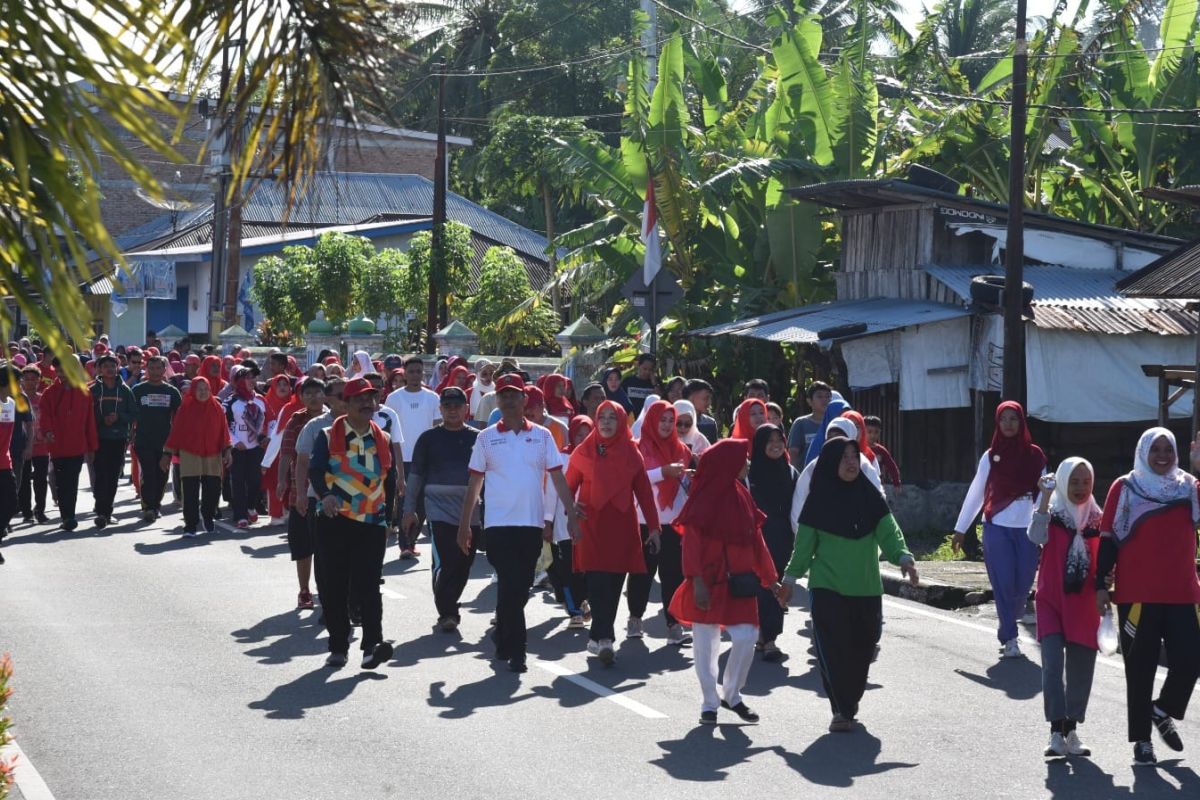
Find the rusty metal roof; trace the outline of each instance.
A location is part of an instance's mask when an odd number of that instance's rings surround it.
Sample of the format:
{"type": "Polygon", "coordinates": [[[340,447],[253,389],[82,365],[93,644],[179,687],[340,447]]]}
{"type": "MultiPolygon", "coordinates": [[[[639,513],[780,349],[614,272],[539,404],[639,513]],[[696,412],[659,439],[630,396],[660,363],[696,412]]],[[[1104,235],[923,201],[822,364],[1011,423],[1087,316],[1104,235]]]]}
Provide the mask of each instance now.
{"type": "Polygon", "coordinates": [[[1126,276],[1116,284],[1117,290],[1126,297],[1149,298],[1200,299],[1200,239],[1182,246],[1137,271],[1126,276]]]}
{"type": "MultiPolygon", "coordinates": [[[[1197,328],[1196,315],[1187,311],[1182,300],[1122,296],[1115,288],[1117,282],[1134,274],[1117,270],[1089,270],[1051,266],[1028,266],[1024,269],[1025,280],[1034,287],[1032,322],[1040,328],[1119,335],[1150,333],[1162,335],[1193,335],[1197,328]]],[[[962,266],[931,266],[923,268],[932,278],[947,286],[966,303],[971,303],[970,284],[974,277],[986,274],[1003,274],[1002,267],[962,266]]]]}

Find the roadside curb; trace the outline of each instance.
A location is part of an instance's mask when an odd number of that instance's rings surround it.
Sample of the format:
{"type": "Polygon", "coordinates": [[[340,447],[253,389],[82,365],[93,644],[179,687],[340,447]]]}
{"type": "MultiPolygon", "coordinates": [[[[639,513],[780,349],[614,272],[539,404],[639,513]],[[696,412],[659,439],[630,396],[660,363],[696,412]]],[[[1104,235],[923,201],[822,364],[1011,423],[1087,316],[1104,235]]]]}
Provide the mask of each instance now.
{"type": "Polygon", "coordinates": [[[885,594],[947,610],[983,604],[993,601],[992,589],[970,586],[959,586],[922,577],[918,586],[912,586],[897,569],[881,564],[881,577],[885,594]]]}

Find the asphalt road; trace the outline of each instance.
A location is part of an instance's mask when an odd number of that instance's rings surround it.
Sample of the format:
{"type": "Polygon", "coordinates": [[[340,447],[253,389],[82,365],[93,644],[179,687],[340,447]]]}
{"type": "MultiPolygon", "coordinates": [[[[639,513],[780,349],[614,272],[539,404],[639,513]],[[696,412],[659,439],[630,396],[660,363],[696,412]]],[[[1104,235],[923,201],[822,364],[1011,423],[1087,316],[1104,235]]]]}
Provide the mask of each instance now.
{"type": "Polygon", "coordinates": [[[1119,661],[1098,664],[1088,723],[1079,730],[1094,752],[1092,760],[1046,762],[1037,648],[1027,644],[1030,660],[999,662],[989,621],[886,598],[883,649],[860,713],[864,728],[853,735],[828,735],[829,710],[803,629],[804,611],[792,609],[781,645],[789,657],[780,664],[754,663],[746,695],[762,724],[698,726],[699,694],[688,651],[667,647],[661,617],[647,623],[648,638],[620,642],[617,664],[607,670],[584,656],[585,633],[565,630],[565,620],[548,595],[530,601],[531,660],[529,673],[517,677],[496,665],[484,640],[495,597],[482,556],[467,591],[461,636],[435,632],[427,544],[420,562],[398,562],[392,546],[385,566],[384,633],[398,644],[395,659],[374,672],[324,668],[325,638],[313,613],[294,610],[294,574],[281,533],[263,528],[191,540],[179,537],[177,512],[150,529],[137,524],[132,494],[123,486],[117,524],[97,535],[86,515],[79,530],[66,534],[50,526],[18,527],[3,545],[8,564],[0,568],[0,652],[12,652],[16,670],[11,708],[18,743],[57,800],[402,797],[511,798],[613,797],[698,798],[738,795],[873,798],[1200,797],[1200,726],[1192,719],[1179,726],[1189,749],[1180,760],[1159,744],[1159,768],[1133,768],[1125,733],[1124,682],[1119,661]]]}

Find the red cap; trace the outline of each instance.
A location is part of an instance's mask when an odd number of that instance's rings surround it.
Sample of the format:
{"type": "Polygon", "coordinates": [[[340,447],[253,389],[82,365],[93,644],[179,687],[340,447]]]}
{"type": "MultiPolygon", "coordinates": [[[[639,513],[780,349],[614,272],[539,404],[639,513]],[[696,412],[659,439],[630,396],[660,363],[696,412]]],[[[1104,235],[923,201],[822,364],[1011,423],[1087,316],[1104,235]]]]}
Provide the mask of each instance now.
{"type": "Polygon", "coordinates": [[[366,378],[354,378],[345,384],[343,390],[343,399],[348,400],[364,394],[378,392],[366,378]]]}
{"type": "Polygon", "coordinates": [[[499,377],[495,381],[495,391],[498,393],[505,390],[515,390],[524,392],[526,384],[520,375],[513,373],[509,373],[499,377]]]}

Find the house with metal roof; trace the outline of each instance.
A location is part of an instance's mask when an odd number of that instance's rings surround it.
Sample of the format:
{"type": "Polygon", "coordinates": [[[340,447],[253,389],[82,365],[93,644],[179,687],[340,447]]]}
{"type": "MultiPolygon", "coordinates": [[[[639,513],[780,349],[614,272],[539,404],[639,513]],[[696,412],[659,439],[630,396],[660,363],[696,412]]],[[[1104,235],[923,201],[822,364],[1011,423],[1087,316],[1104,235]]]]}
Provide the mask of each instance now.
{"type": "MultiPolygon", "coordinates": [[[[855,408],[884,419],[885,439],[909,476],[918,480],[962,480],[969,477],[991,434],[992,409],[998,401],[1004,357],[1002,302],[1007,210],[1004,206],[907,180],[853,180],[790,189],[791,197],[833,210],[841,222],[841,251],[835,274],[836,300],[693,331],[698,337],[741,336],[801,345],[801,357],[817,348],[832,358],[839,386],[855,408]]],[[[1144,362],[1185,363],[1195,346],[1196,319],[1179,300],[1121,296],[1117,283],[1180,247],[1174,238],[1025,212],[1025,350],[1027,405],[1036,437],[1053,460],[1072,454],[1092,457],[1100,480],[1126,470],[1132,445],[1141,426],[1157,417],[1157,388],[1140,370],[1144,362]]],[[[1190,402],[1172,410],[1179,417],[1191,415],[1190,402]]]]}
{"type": "MultiPolygon", "coordinates": [[[[432,229],[433,183],[423,176],[409,174],[320,172],[293,198],[288,197],[287,188],[272,182],[260,182],[249,191],[243,210],[239,303],[242,326],[251,331],[260,319],[249,297],[254,263],[291,245],[313,245],[324,232],[344,232],[369,238],[377,249],[392,248],[406,249],[414,233],[432,229]]],[[[136,271],[140,264],[170,264],[174,278],[175,298],[128,301],[128,308],[120,318],[112,317],[108,330],[119,340],[139,341],[146,327],[157,330],[172,324],[197,335],[207,333],[212,260],[213,206],[209,205],[166,216],[117,237],[126,258],[136,271]]],[[[547,238],[452,192],[447,192],[447,219],[465,224],[472,232],[471,288],[475,286],[486,250],[495,245],[511,247],[525,265],[531,284],[540,287],[550,278],[547,238]]],[[[111,295],[114,276],[108,272],[92,283],[88,291],[95,295],[111,295]]]]}

